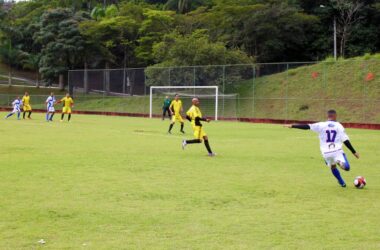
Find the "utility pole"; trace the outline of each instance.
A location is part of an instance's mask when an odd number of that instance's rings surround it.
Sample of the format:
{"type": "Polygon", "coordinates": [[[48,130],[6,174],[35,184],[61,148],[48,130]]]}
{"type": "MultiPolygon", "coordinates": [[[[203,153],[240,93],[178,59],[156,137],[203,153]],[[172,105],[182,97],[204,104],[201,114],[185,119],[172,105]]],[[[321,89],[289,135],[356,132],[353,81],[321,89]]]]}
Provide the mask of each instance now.
{"type": "Polygon", "coordinates": [[[336,18],[334,15],[333,27],[334,25],[334,58],[336,62],[337,59],[337,31],[336,22],[336,18]]]}
{"type": "MultiPolygon", "coordinates": [[[[334,29],[333,33],[334,47],[334,59],[336,62],[337,58],[337,30],[336,17],[334,14],[333,23],[333,31],[334,29]]],[[[320,5],[320,8],[326,8],[326,6],[324,5],[320,5]]]]}

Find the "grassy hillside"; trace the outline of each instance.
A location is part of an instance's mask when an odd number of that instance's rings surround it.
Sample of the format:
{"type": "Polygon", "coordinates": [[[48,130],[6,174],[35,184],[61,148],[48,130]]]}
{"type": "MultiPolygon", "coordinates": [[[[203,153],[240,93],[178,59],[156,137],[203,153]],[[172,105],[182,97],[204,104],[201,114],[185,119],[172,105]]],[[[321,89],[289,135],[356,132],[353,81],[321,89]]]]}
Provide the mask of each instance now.
{"type": "MultiPolygon", "coordinates": [[[[230,100],[220,103],[220,115],[230,117],[247,117],[298,120],[317,120],[324,119],[325,111],[332,108],[338,110],[341,121],[350,122],[380,123],[380,60],[364,60],[364,58],[358,58],[354,60],[341,60],[337,62],[323,62],[299,67],[283,65],[269,65],[265,67],[282,68],[281,72],[233,84],[233,88],[229,89],[229,93],[239,93],[238,101],[230,100]]],[[[82,96],[76,94],[76,110],[107,111],[141,113],[149,113],[149,97],[107,97],[97,94],[82,96]]],[[[29,91],[33,95],[41,95],[41,97],[34,97],[34,107],[43,108],[46,96],[51,90],[50,88],[20,87],[6,87],[0,85],[0,94],[21,94],[25,91],[29,91]]],[[[207,115],[212,115],[214,107],[212,101],[203,100],[207,115]]],[[[159,114],[162,100],[160,98],[154,100],[154,112],[159,114]]],[[[12,97],[1,96],[0,102],[2,106],[9,104],[12,97]]],[[[62,96],[65,92],[54,89],[57,96],[62,96]]],[[[186,106],[190,105],[189,100],[185,100],[186,106]]]]}
{"type": "Polygon", "coordinates": [[[251,80],[240,85],[237,91],[241,94],[240,111],[242,116],[264,118],[315,120],[322,119],[326,110],[333,108],[338,110],[343,121],[352,122],[380,122],[380,60],[370,60],[364,61],[353,60],[349,61],[340,61],[336,63],[326,62],[290,69],[280,73],[257,78],[253,84],[251,80]],[[373,80],[366,79],[373,73],[373,80]]]}

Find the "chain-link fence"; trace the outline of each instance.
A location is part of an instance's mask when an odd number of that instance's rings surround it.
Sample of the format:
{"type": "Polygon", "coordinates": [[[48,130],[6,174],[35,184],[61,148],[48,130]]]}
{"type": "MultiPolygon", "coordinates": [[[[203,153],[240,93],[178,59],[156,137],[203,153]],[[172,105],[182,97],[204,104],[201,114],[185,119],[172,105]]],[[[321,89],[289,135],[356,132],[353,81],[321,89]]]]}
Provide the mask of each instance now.
{"type": "MultiPolygon", "coordinates": [[[[150,103],[149,92],[151,86],[218,86],[220,94],[219,100],[219,117],[224,118],[246,118],[292,120],[324,120],[327,109],[336,109],[339,114],[339,119],[344,122],[369,123],[380,124],[380,60],[357,61],[346,61],[313,63],[294,63],[210,66],[175,67],[154,67],[131,69],[118,69],[74,70],[68,72],[68,86],[75,99],[75,111],[87,111],[133,113],[148,115],[150,103]]],[[[160,116],[164,96],[168,95],[172,98],[175,92],[162,92],[153,96],[153,113],[160,116]]],[[[32,94],[32,103],[35,108],[44,108],[47,92],[40,93],[36,90],[32,94]]],[[[7,89],[2,87],[0,98],[1,107],[9,106],[16,94],[7,93],[7,89]]],[[[197,92],[200,97],[204,96],[204,103],[213,109],[213,97],[197,92]]],[[[4,87],[7,83],[6,73],[3,72],[4,87]]],[[[185,98],[189,99],[188,93],[183,93],[185,98]]],[[[185,102],[186,109],[190,102],[185,102]]]]}
{"type": "MultiPolygon", "coordinates": [[[[341,121],[348,122],[373,123],[380,123],[380,61],[374,60],[366,61],[346,61],[315,63],[292,63],[270,64],[173,67],[154,67],[131,69],[72,70],[68,76],[70,89],[76,98],[78,103],[83,102],[81,108],[91,111],[127,112],[149,114],[149,86],[219,86],[220,93],[226,95],[236,95],[236,118],[255,118],[289,120],[319,120],[324,119],[326,110],[335,109],[339,112],[341,121]]],[[[154,102],[156,114],[160,113],[162,98],[157,96],[154,102]]],[[[232,101],[228,99],[228,104],[221,101],[221,105],[230,106],[232,101]]]]}

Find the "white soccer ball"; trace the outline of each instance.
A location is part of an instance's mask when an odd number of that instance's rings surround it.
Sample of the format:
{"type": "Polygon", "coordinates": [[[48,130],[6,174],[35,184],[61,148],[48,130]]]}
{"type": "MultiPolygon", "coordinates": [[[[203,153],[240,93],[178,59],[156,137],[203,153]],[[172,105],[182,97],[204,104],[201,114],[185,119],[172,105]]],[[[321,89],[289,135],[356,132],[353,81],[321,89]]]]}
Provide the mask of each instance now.
{"type": "Polygon", "coordinates": [[[365,187],[366,183],[366,182],[365,178],[361,176],[357,176],[354,181],[354,184],[356,188],[361,189],[365,187]]]}

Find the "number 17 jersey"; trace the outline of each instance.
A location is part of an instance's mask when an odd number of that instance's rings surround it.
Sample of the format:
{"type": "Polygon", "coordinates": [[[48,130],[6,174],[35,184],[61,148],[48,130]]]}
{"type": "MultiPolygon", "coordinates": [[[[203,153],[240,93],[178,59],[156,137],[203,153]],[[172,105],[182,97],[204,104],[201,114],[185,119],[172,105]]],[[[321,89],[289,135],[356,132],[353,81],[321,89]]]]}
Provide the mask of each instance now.
{"type": "Polygon", "coordinates": [[[312,124],[309,124],[311,130],[319,134],[320,144],[320,149],[323,155],[324,154],[334,152],[342,150],[342,148],[344,141],[349,140],[349,138],[345,132],[345,130],[343,126],[339,122],[333,121],[327,121],[325,122],[320,122],[312,124]]]}

